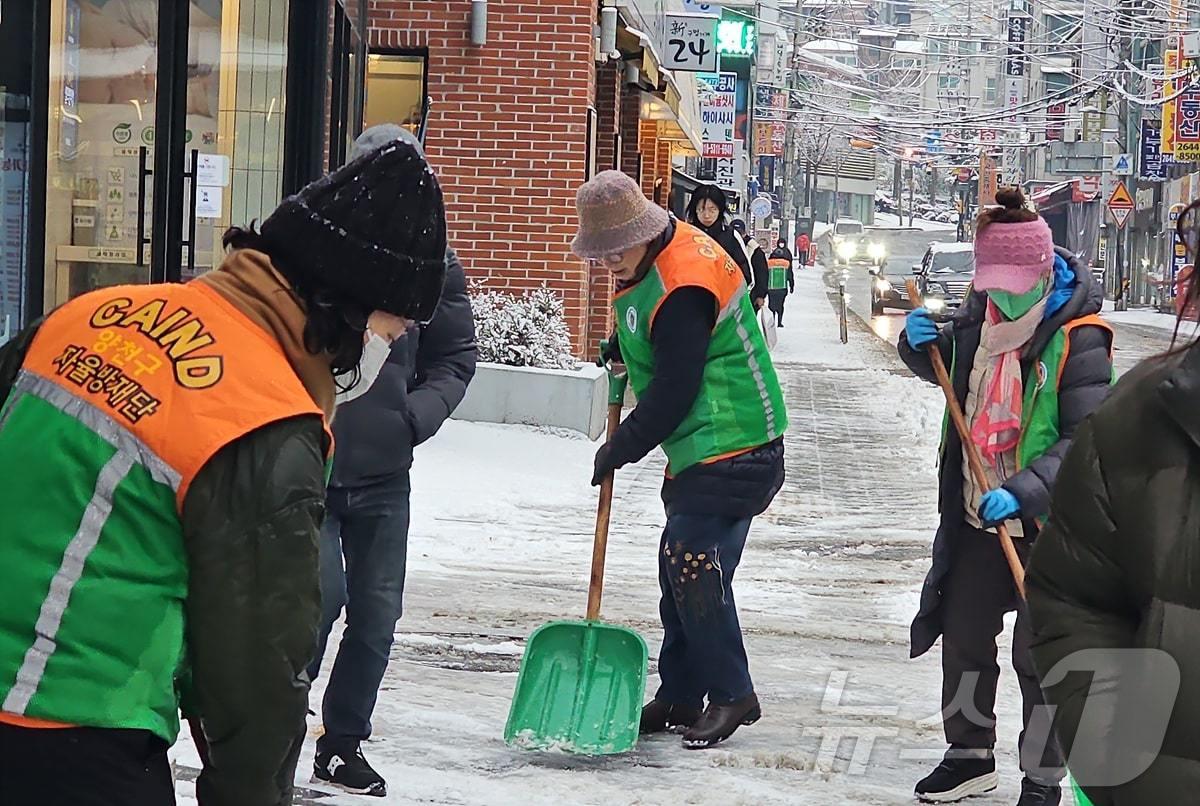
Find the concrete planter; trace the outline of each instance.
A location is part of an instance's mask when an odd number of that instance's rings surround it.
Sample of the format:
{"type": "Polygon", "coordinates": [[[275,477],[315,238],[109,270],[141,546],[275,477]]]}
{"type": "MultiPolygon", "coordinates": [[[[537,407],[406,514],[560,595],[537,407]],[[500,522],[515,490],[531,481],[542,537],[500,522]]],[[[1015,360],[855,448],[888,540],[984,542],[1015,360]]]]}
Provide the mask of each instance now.
{"type": "Polygon", "coordinates": [[[573,370],[560,370],[510,366],[480,362],[464,399],[453,415],[454,419],[465,421],[531,425],[571,429],[587,435],[591,439],[597,439],[605,429],[608,383],[605,370],[586,363],[573,370]]]}

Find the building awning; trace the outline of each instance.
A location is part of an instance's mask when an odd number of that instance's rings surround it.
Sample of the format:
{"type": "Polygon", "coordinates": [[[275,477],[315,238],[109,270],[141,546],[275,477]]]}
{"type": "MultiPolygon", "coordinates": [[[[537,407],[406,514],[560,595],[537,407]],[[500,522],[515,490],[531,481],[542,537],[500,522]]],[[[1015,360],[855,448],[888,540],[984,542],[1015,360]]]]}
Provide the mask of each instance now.
{"type": "Polygon", "coordinates": [[[661,84],[661,69],[662,59],[652,38],[641,30],[631,27],[620,27],[618,31],[618,49],[623,53],[633,54],[640,50],[642,56],[639,68],[650,84],[656,87],[661,84]]]}

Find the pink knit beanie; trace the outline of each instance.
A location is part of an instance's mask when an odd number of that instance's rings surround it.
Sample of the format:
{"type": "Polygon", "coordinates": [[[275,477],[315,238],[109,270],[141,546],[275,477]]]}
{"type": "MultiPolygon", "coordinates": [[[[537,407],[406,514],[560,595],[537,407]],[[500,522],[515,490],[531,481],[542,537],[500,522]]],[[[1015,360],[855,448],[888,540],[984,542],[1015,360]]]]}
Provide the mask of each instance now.
{"type": "Polygon", "coordinates": [[[996,209],[991,223],[981,224],[977,232],[974,246],[976,265],[973,287],[979,291],[995,290],[1021,294],[1029,291],[1052,270],[1055,254],[1052,233],[1047,223],[1039,216],[1032,220],[1004,221],[1005,217],[1025,218],[1036,214],[1026,208],[1024,197],[1017,188],[1007,188],[996,195],[1003,208],[996,209]]]}

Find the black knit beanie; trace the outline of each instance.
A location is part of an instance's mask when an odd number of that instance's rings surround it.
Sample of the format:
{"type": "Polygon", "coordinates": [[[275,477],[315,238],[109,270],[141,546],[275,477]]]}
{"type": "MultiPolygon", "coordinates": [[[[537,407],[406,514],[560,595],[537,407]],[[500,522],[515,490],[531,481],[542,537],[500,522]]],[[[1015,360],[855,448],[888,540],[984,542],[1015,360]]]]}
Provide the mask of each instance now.
{"type": "Polygon", "coordinates": [[[329,289],[368,310],[380,310],[424,323],[431,319],[441,296],[445,272],[446,228],[443,198],[437,179],[421,154],[409,144],[393,141],[371,151],[284,200],[261,225],[262,236],[285,258],[287,267],[313,286],[329,289]]]}

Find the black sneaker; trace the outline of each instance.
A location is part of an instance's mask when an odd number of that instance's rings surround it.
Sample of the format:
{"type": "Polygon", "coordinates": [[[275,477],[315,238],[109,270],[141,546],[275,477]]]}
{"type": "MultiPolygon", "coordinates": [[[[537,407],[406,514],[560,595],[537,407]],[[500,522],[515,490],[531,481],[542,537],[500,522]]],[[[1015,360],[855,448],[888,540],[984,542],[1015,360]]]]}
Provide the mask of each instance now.
{"type": "Polygon", "coordinates": [[[1058,806],[1061,801],[1062,793],[1060,784],[1041,784],[1025,778],[1022,782],[1021,796],[1016,806],[1058,806]]]}
{"type": "Polygon", "coordinates": [[[639,733],[644,734],[651,734],[670,731],[674,732],[682,728],[690,728],[699,718],[701,714],[701,709],[694,706],[666,703],[655,698],[644,706],[642,712],[639,733]]]}
{"type": "Polygon", "coordinates": [[[319,750],[314,760],[313,783],[325,783],[352,794],[384,797],[387,793],[386,782],[367,762],[360,748],[356,743],[352,749],[348,747],[325,751],[319,750]]]}
{"type": "Polygon", "coordinates": [[[991,757],[986,758],[945,758],[934,771],[916,785],[915,794],[919,801],[937,803],[951,803],[995,790],[998,786],[998,776],[995,770],[995,760],[991,757]]]}
{"type": "Polygon", "coordinates": [[[729,738],[740,726],[753,724],[761,718],[761,710],[756,694],[752,693],[746,697],[733,703],[722,705],[710,703],[704,712],[691,728],[684,733],[681,744],[687,749],[707,749],[729,738]]]}

